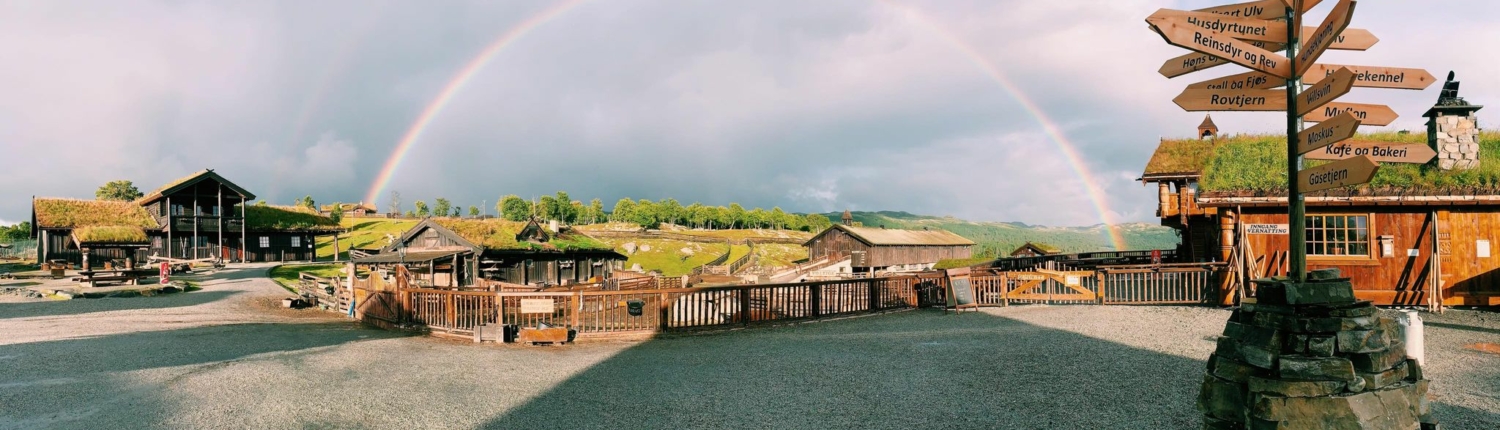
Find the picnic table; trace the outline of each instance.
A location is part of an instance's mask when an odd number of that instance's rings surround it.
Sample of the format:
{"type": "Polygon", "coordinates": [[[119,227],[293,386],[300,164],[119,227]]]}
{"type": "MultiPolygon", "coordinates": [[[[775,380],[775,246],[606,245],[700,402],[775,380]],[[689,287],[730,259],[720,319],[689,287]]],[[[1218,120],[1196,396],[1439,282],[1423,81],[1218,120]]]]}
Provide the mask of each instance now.
{"type": "Polygon", "coordinates": [[[105,270],[91,270],[78,272],[79,277],[74,279],[85,287],[95,287],[102,283],[119,282],[125,285],[138,285],[140,278],[156,275],[158,271],[151,269],[107,269],[105,270]]]}

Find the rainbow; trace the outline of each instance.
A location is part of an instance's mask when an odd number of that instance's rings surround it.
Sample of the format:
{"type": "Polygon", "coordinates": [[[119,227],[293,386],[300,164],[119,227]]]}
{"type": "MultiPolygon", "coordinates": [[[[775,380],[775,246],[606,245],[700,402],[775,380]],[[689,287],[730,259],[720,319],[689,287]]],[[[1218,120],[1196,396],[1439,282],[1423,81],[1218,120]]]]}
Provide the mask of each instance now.
{"type": "MultiPolygon", "coordinates": [[[[971,45],[940,26],[916,9],[888,0],[880,0],[885,4],[902,11],[931,30],[962,53],[994,81],[1031,116],[1039,123],[1044,133],[1058,148],[1073,171],[1082,181],[1092,205],[1107,229],[1109,238],[1117,251],[1129,249],[1113,212],[1108,209],[1107,197],[1099,183],[1080,156],[1074,144],[1070,142],[1053,120],[1029,97],[1023,92],[992,62],[971,45]]],[[[583,0],[568,0],[545,10],[527,19],[500,36],[454,76],[437,97],[432,100],[409,128],[379,173],[363,202],[376,202],[409,151],[426,129],[460,89],[498,53],[533,29],[554,19],[583,2],[583,0]]]]}
{"type": "Polygon", "coordinates": [[[544,10],[523,21],[501,35],[455,75],[437,96],[431,101],[407,130],[391,155],[381,169],[363,201],[373,203],[378,201],[379,195],[391,180],[406,155],[430,125],[434,119],[463,87],[497,54],[533,29],[554,19],[583,2],[583,0],[567,0],[544,10]]]}

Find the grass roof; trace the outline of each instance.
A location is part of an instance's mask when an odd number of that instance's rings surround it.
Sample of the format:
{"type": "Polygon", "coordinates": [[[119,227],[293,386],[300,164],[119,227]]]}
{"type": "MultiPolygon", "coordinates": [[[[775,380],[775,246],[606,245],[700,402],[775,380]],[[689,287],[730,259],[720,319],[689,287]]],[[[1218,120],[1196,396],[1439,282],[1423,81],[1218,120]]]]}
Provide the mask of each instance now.
{"type": "MultiPolygon", "coordinates": [[[[1185,172],[1200,173],[1199,188],[1203,192],[1254,191],[1284,190],[1287,186],[1285,168],[1287,160],[1285,135],[1240,135],[1220,138],[1211,145],[1196,139],[1164,140],[1147,167],[1147,175],[1165,166],[1185,172]]],[[[1363,187],[1391,189],[1500,188],[1500,133],[1488,131],[1480,134],[1480,167],[1467,170],[1440,170],[1430,165],[1389,163],[1382,164],[1374,179],[1363,187]]],[[[1426,133],[1408,133],[1383,132],[1358,134],[1351,140],[1393,143],[1426,143],[1426,133]]],[[[1305,160],[1304,169],[1328,163],[1320,160],[1305,160]]],[[[1169,173],[1168,170],[1158,170],[1153,173],[1169,173]]]]}
{"type": "Polygon", "coordinates": [[[80,244],[144,244],[150,242],[146,232],[141,227],[119,226],[98,226],[94,227],[81,227],[73,230],[72,235],[80,244]]]}
{"type": "Polygon", "coordinates": [[[611,250],[610,246],[598,240],[575,231],[561,234],[551,234],[550,240],[543,244],[516,241],[516,235],[525,227],[526,223],[493,218],[487,219],[433,218],[433,222],[451,231],[468,241],[487,249],[498,250],[545,250],[552,249],[564,251],[611,250]]]}
{"type": "Polygon", "coordinates": [[[1052,254],[1056,254],[1062,252],[1061,248],[1049,244],[1038,242],[1028,242],[1022,246],[1030,246],[1045,253],[1052,254]]]}
{"type": "Polygon", "coordinates": [[[156,221],[148,214],[144,208],[131,202],[92,200],[38,198],[33,200],[33,208],[38,228],[69,228],[115,226],[142,228],[158,228],[156,221]]]}
{"type": "Polygon", "coordinates": [[[309,208],[297,206],[247,205],[245,211],[247,229],[253,231],[266,231],[270,230],[283,231],[333,232],[342,230],[341,226],[330,218],[323,216],[309,208]]]}

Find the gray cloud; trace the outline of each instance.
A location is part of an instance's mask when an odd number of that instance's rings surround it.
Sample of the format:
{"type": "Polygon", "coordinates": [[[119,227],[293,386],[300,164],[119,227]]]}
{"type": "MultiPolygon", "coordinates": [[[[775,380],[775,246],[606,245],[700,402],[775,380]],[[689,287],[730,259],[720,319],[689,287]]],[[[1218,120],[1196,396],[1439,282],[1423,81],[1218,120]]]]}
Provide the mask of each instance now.
{"type": "MultiPolygon", "coordinates": [[[[1186,83],[1240,71],[1230,66],[1169,80],[1154,73],[1163,60],[1182,53],[1145,29],[1143,18],[1159,7],[1195,8],[1211,3],[1139,0],[1079,2],[983,1],[920,3],[865,1],[795,2],[696,2],[628,0],[586,3],[533,30],[493,58],[435,119],[391,182],[407,202],[444,196],[467,207],[511,193],[530,197],[566,189],[574,198],[662,198],[810,211],[880,209],[1046,224],[1094,224],[1101,218],[1082,181],[1033,116],[979,65],[992,64],[1055,122],[1104,191],[1105,208],[1121,220],[1151,220],[1155,193],[1133,182],[1160,136],[1186,136],[1202,115],[1182,112],[1169,101],[1186,83]]],[[[0,176],[0,219],[26,219],[31,195],[88,197],[104,181],[125,177],[147,189],[199,168],[212,167],[270,201],[284,203],[308,193],[321,202],[360,200],[407,128],[453,75],[496,37],[554,3],[328,2],[38,2],[0,5],[0,140],[8,161],[0,176]]],[[[1383,40],[1368,52],[1331,52],[1326,61],[1458,70],[1467,98],[1479,102],[1495,98],[1497,65],[1463,40],[1498,40],[1500,35],[1484,21],[1496,7],[1477,0],[1445,2],[1443,9],[1470,13],[1411,13],[1430,5],[1412,0],[1361,4],[1354,26],[1372,29],[1383,40]],[[1453,18],[1470,22],[1460,39],[1444,24],[1453,18]]],[[[1357,90],[1350,100],[1389,103],[1403,115],[1396,128],[1415,128],[1436,88],[1420,92],[1357,90]]],[[[1222,114],[1215,118],[1227,132],[1274,132],[1284,128],[1274,114],[1222,114]]]]}

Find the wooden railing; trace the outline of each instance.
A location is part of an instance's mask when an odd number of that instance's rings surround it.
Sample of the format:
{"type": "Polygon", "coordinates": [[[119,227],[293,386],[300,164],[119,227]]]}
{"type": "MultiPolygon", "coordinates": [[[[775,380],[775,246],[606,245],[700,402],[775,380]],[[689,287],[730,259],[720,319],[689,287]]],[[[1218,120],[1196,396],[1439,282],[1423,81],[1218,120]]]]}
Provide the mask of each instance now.
{"type": "Polygon", "coordinates": [[[695,276],[707,273],[718,274],[728,274],[726,273],[718,273],[723,271],[721,266],[727,261],[733,250],[733,246],[730,242],[725,242],[726,249],[723,254],[708,262],[692,269],[691,274],[695,276]]]}
{"type": "Polygon", "coordinates": [[[1012,304],[1043,303],[1052,304],[1087,304],[1147,305],[1160,304],[1218,304],[1217,290],[1223,265],[1210,263],[1149,266],[1105,266],[1092,271],[1077,271],[1061,270],[1072,274],[1050,275],[1042,271],[1010,271],[989,275],[972,277],[970,281],[976,303],[982,306],[1002,306],[1012,304]]]}
{"type": "Polygon", "coordinates": [[[728,273],[732,275],[738,273],[740,269],[757,261],[757,256],[754,241],[747,239],[746,244],[749,249],[747,254],[737,259],[733,262],[729,264],[728,273]]]}

